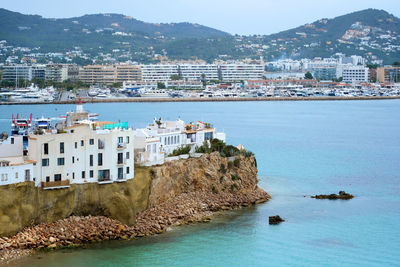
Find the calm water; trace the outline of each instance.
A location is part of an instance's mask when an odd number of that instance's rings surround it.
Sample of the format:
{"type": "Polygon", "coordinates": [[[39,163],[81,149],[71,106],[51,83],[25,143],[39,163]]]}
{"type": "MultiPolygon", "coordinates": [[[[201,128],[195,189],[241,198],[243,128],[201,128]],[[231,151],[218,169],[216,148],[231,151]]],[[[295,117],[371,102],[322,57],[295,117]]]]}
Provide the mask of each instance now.
{"type": "MultiPolygon", "coordinates": [[[[101,120],[128,121],[136,127],[142,127],[155,116],[168,119],[201,120],[208,121],[227,133],[228,143],[241,144],[255,152],[258,161],[260,185],[272,194],[273,200],[256,207],[225,213],[208,224],[199,224],[182,227],[161,235],[134,241],[117,241],[94,245],[88,248],[37,254],[18,264],[34,266],[249,266],[274,266],[285,265],[308,266],[389,266],[400,265],[400,100],[386,101],[263,102],[225,103],[129,103],[84,105],[89,111],[101,113],[101,120]],[[356,198],[350,201],[313,200],[302,196],[321,193],[330,193],[344,190],[354,194],[356,198]],[[287,221],[279,226],[268,226],[268,216],[279,214],[287,221]]],[[[33,105],[29,106],[0,106],[0,129],[8,129],[12,113],[59,116],[74,106],[33,105]]]]}

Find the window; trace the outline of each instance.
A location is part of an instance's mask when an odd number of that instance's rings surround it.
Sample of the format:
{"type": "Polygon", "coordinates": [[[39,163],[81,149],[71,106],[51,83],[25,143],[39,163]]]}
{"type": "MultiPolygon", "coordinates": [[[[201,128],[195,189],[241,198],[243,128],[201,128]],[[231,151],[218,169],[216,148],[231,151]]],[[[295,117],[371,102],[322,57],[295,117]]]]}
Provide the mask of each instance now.
{"type": "Polygon", "coordinates": [[[75,179],[75,173],[73,171],[72,176],[72,178],[75,179]]]}
{"type": "Polygon", "coordinates": [[[101,181],[109,181],[110,179],[110,170],[99,170],[98,173],[98,180],[101,181]]]}
{"type": "Polygon", "coordinates": [[[98,166],[102,166],[103,164],[103,157],[102,153],[98,153],[98,166]]]}
{"type": "Polygon", "coordinates": [[[126,159],[129,159],[130,155],[129,152],[126,152],[126,159]]]}
{"type": "Polygon", "coordinates": [[[90,170],[90,178],[93,178],[94,174],[93,170],[90,170]]]}
{"type": "Polygon", "coordinates": [[[104,149],[105,145],[105,143],[104,139],[98,139],[98,149],[104,149]]]}
{"type": "Polygon", "coordinates": [[[82,179],[86,178],[85,177],[85,171],[82,171],[82,179]]]}
{"type": "Polygon", "coordinates": [[[14,144],[14,138],[12,136],[11,140],[11,144],[14,144]]]}
{"type": "Polygon", "coordinates": [[[90,155],[89,162],[90,162],[90,166],[93,166],[93,155],[90,155]]]}
{"type": "Polygon", "coordinates": [[[55,174],[54,177],[54,181],[61,181],[61,174],[55,174]]]}
{"type": "Polygon", "coordinates": [[[48,143],[44,143],[44,154],[47,155],[48,153],[48,143]]]}
{"type": "Polygon", "coordinates": [[[118,168],[118,179],[123,179],[123,168],[118,168]]]}
{"type": "Polygon", "coordinates": [[[15,173],[15,178],[18,179],[18,172],[15,173]]]}
{"type": "Polygon", "coordinates": [[[122,144],[123,142],[123,137],[118,137],[118,144],[122,144]]]}
{"type": "Polygon", "coordinates": [[[77,149],[77,142],[74,143],[75,149],[77,149]]]}
{"type": "Polygon", "coordinates": [[[205,135],[205,140],[209,140],[213,139],[213,132],[206,132],[205,135]]]}
{"type": "Polygon", "coordinates": [[[89,142],[90,145],[94,145],[94,139],[90,139],[89,142]]]}
{"type": "Polygon", "coordinates": [[[64,153],[64,142],[60,142],[60,152],[61,154],[64,153]]]}
{"type": "Polygon", "coordinates": [[[50,182],[50,176],[46,176],[46,182],[50,182]]]}
{"type": "Polygon", "coordinates": [[[123,153],[118,153],[118,157],[117,164],[123,164],[123,153]]]}
{"type": "Polygon", "coordinates": [[[42,166],[49,166],[49,159],[47,158],[43,159],[42,160],[42,166]]]}
{"type": "Polygon", "coordinates": [[[156,144],[153,144],[153,148],[152,152],[155,153],[156,153],[156,144]]]}
{"type": "Polygon", "coordinates": [[[57,161],[57,165],[59,166],[63,166],[64,164],[64,158],[58,158],[57,161]]]}
{"type": "Polygon", "coordinates": [[[70,133],[74,133],[74,130],[71,130],[70,133]]]}
{"type": "Polygon", "coordinates": [[[73,155],[72,159],[72,163],[75,163],[75,157],[73,155]]]}
{"type": "Polygon", "coordinates": [[[126,139],[126,143],[129,144],[129,136],[127,136],[126,139]]]}
{"type": "Polygon", "coordinates": [[[129,174],[130,170],[130,168],[128,167],[126,167],[126,173],[129,174]]]}
{"type": "Polygon", "coordinates": [[[84,146],[84,140],[81,140],[81,146],[84,146]]]}

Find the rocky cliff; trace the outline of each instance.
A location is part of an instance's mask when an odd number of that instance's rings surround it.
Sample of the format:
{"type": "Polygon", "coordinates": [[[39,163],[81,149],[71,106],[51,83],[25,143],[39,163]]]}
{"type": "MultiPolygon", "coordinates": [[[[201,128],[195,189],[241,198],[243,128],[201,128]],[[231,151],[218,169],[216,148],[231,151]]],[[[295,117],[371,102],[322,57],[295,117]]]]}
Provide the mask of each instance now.
{"type": "Polygon", "coordinates": [[[130,231],[131,235],[145,235],[162,231],[166,226],[177,223],[185,217],[189,221],[217,210],[239,207],[265,201],[269,198],[268,194],[257,187],[257,170],[255,158],[240,156],[230,159],[221,157],[219,153],[215,152],[196,158],[192,158],[165,163],[164,165],[149,168],[135,167],[135,179],[124,183],[72,185],[69,189],[45,190],[36,187],[30,183],[25,183],[0,187],[1,200],[0,205],[0,236],[11,235],[26,227],[41,223],[53,222],[73,215],[78,216],[106,216],[117,220],[129,226],[136,226],[130,231]],[[176,200],[183,205],[177,205],[176,200]]]}

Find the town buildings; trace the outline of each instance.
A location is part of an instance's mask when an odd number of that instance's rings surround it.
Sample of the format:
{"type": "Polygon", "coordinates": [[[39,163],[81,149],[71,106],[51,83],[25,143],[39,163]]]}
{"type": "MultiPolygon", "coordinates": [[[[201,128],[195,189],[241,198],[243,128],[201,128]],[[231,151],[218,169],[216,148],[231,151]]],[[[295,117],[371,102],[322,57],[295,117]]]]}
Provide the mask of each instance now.
{"type": "Polygon", "coordinates": [[[153,123],[144,128],[135,130],[135,158],[137,163],[149,166],[157,164],[162,164],[173,151],[181,147],[189,146],[190,148],[189,152],[194,153],[196,147],[202,146],[204,142],[215,138],[225,142],[226,138],[225,133],[219,132],[209,124],[200,121],[193,123],[186,124],[183,120],[179,119],[175,121],[164,121],[161,119],[154,119],[153,123]]]}
{"type": "Polygon", "coordinates": [[[136,81],[141,80],[142,76],[140,66],[134,65],[88,65],[83,67],[79,73],[79,80],[85,83],[92,84],[103,84],[110,85],[114,83],[122,83],[125,81],[136,81]]]}
{"type": "Polygon", "coordinates": [[[390,67],[382,67],[377,69],[377,78],[378,82],[385,83],[399,83],[400,81],[400,66],[392,66],[390,67]]]}
{"type": "Polygon", "coordinates": [[[35,181],[34,172],[34,164],[36,164],[35,160],[30,160],[24,155],[23,142],[23,136],[19,135],[11,136],[3,140],[0,140],[0,185],[4,185],[23,182],[28,181],[35,181]]]}

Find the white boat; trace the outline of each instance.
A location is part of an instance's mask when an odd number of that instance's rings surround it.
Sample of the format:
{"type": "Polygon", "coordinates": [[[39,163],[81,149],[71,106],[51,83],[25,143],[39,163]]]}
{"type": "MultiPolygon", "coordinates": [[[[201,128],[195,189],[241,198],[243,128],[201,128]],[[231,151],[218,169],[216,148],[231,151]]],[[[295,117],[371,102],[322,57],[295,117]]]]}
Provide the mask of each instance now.
{"type": "Polygon", "coordinates": [[[156,98],[166,98],[170,97],[169,94],[169,92],[165,90],[144,90],[146,91],[141,91],[140,94],[141,97],[156,98]]]}

